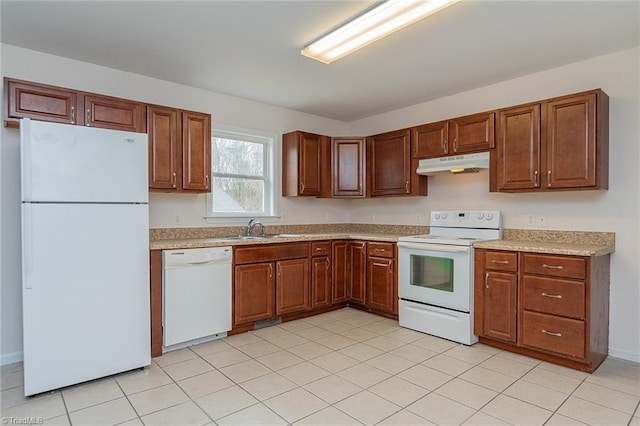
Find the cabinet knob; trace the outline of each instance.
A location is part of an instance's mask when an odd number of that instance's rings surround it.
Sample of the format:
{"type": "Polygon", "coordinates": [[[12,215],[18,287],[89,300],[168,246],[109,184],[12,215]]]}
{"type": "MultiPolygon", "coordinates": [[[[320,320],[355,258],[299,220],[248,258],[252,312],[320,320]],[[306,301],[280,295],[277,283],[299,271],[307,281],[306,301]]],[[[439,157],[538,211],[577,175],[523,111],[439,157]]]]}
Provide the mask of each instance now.
{"type": "Polygon", "coordinates": [[[71,124],[75,124],[75,107],[73,106],[71,106],[71,124]]]}
{"type": "Polygon", "coordinates": [[[173,188],[176,188],[177,182],[177,176],[175,172],[172,175],[172,184],[173,188]]]}
{"type": "Polygon", "coordinates": [[[88,127],[90,127],[91,119],[91,114],[90,109],[87,109],[86,112],[86,120],[85,125],[88,127]]]}
{"type": "Polygon", "coordinates": [[[207,175],[205,175],[205,188],[209,188],[209,176],[207,175]]]}
{"type": "Polygon", "coordinates": [[[534,185],[535,187],[539,187],[539,174],[537,170],[534,173],[534,185]]]}
{"type": "Polygon", "coordinates": [[[485,288],[488,289],[489,287],[488,279],[489,275],[489,272],[486,272],[485,275],[485,288]]]}
{"type": "Polygon", "coordinates": [[[548,170],[547,175],[547,187],[551,187],[551,172],[552,174],[551,170],[548,170]]]}
{"type": "Polygon", "coordinates": [[[406,193],[409,193],[410,192],[409,187],[410,182],[407,180],[405,183],[405,189],[406,193]]]}

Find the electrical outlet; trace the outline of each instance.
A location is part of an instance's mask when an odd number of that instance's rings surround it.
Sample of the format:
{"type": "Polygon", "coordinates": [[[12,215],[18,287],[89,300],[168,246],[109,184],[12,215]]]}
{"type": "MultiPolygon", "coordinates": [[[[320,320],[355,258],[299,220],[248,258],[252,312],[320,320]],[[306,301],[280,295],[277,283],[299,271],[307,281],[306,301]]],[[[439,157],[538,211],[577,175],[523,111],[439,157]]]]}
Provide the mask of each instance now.
{"type": "Polygon", "coordinates": [[[330,223],[331,220],[330,213],[327,212],[326,215],[326,222],[329,223],[330,223]]]}
{"type": "Polygon", "coordinates": [[[179,214],[175,214],[174,217],[174,224],[180,224],[181,220],[181,218],[179,214]]]}
{"type": "Polygon", "coordinates": [[[416,213],[416,221],[418,224],[422,222],[422,215],[420,213],[416,213]]]}
{"type": "Polygon", "coordinates": [[[542,228],[548,227],[547,226],[548,219],[546,214],[538,214],[537,213],[536,218],[537,227],[542,228]]]}
{"type": "Polygon", "coordinates": [[[528,217],[527,222],[527,226],[530,228],[536,227],[537,226],[536,215],[534,214],[529,214],[528,217]]]}
{"type": "Polygon", "coordinates": [[[371,214],[371,219],[372,223],[375,223],[376,221],[376,214],[374,213],[371,214]]]}

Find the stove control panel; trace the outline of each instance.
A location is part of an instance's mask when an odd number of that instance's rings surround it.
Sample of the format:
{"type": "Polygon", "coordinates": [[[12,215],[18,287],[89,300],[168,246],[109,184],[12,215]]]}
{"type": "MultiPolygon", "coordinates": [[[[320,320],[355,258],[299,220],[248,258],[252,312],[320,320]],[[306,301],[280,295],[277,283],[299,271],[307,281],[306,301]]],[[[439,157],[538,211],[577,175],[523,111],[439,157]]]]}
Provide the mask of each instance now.
{"type": "Polygon", "coordinates": [[[494,210],[470,210],[466,211],[432,211],[430,218],[430,226],[445,227],[481,228],[491,228],[500,229],[502,225],[500,211],[494,210]]]}

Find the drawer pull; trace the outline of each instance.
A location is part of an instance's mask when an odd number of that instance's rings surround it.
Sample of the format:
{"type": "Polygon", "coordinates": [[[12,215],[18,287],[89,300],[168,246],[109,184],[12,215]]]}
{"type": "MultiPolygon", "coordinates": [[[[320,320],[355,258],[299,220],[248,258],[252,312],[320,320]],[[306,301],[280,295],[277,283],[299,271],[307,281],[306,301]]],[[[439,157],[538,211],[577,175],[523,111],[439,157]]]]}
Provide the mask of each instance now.
{"type": "Polygon", "coordinates": [[[492,260],[492,263],[495,264],[509,264],[509,261],[507,260],[501,260],[503,261],[496,260],[492,260]]]}
{"type": "Polygon", "coordinates": [[[560,333],[551,332],[543,329],[542,328],[541,332],[548,335],[558,337],[562,337],[562,334],[560,333]]]}
{"type": "Polygon", "coordinates": [[[545,297],[558,299],[562,299],[562,295],[555,295],[547,294],[546,292],[542,292],[541,295],[545,297]]]}
{"type": "Polygon", "coordinates": [[[544,268],[550,269],[561,270],[563,269],[563,266],[561,265],[556,266],[552,265],[550,265],[543,263],[542,266],[544,268]]]}
{"type": "Polygon", "coordinates": [[[383,248],[382,248],[375,248],[374,251],[377,252],[383,252],[387,250],[383,248]]]}
{"type": "Polygon", "coordinates": [[[320,247],[318,247],[317,246],[316,251],[321,251],[324,249],[320,247]]]}

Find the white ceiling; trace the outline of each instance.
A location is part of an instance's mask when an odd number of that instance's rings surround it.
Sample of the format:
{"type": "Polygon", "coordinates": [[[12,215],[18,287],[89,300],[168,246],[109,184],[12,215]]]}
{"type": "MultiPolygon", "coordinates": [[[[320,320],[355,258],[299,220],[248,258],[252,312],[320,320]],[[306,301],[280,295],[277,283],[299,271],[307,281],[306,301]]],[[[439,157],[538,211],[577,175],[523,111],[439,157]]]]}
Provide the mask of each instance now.
{"type": "Polygon", "coordinates": [[[328,66],[299,54],[302,47],[370,6],[373,1],[140,1],[136,2],[90,1],[77,2],[45,1],[3,1],[1,5],[1,38],[5,43],[292,109],[347,122],[520,76],[639,45],[640,1],[463,1],[328,66]]]}

